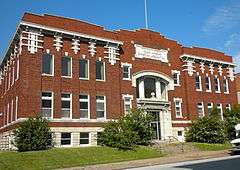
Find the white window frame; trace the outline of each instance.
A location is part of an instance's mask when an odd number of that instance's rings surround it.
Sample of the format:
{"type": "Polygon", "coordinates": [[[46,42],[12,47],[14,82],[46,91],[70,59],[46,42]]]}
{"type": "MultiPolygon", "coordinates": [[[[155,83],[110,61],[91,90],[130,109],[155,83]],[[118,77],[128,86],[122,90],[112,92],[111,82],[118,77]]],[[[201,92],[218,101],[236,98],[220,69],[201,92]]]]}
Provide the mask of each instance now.
{"type": "Polygon", "coordinates": [[[214,103],[211,102],[207,103],[208,114],[210,114],[209,109],[213,110],[211,109],[213,109],[213,104],[214,103]],[[208,105],[211,104],[211,106],[208,105]]]}
{"type": "Polygon", "coordinates": [[[18,119],[18,96],[16,96],[15,101],[15,121],[19,120],[18,119]]]}
{"type": "Polygon", "coordinates": [[[217,109],[220,109],[220,114],[222,121],[223,119],[223,111],[222,104],[220,103],[217,104],[217,109]]]}
{"type": "Polygon", "coordinates": [[[50,74],[42,73],[42,76],[54,76],[54,55],[47,52],[48,53],[44,53],[43,55],[48,54],[52,56],[52,74],[50,74]]]}
{"type": "Polygon", "coordinates": [[[123,80],[131,81],[131,74],[132,64],[128,63],[121,63],[122,71],[122,77],[124,72],[124,67],[127,67],[128,69],[128,77],[126,78],[123,77],[123,80]]]}
{"type": "Polygon", "coordinates": [[[229,85],[228,80],[224,75],[223,84],[223,90],[225,94],[229,94],[229,85]],[[224,87],[224,86],[226,86],[226,92],[224,87]],[[226,81],[226,85],[225,83],[226,81]]]}
{"type": "Polygon", "coordinates": [[[13,110],[14,103],[13,98],[11,101],[11,122],[13,122],[13,116],[14,114],[13,115],[14,109],[13,110]]]}
{"type": "Polygon", "coordinates": [[[11,83],[11,76],[12,70],[11,72],[11,67],[9,65],[8,78],[8,91],[10,89],[11,83]]]}
{"type": "Polygon", "coordinates": [[[106,120],[106,96],[104,95],[96,95],[96,119],[99,120],[106,120]],[[100,103],[104,103],[104,117],[98,118],[97,115],[97,105],[98,101],[100,103]],[[97,96],[101,96],[105,98],[102,100],[97,99],[97,96]]]}
{"type": "Polygon", "coordinates": [[[7,126],[9,123],[9,116],[10,108],[10,104],[8,102],[7,107],[7,126]]]}
{"type": "Polygon", "coordinates": [[[61,67],[61,77],[64,78],[72,78],[72,57],[71,57],[67,55],[66,55],[62,57],[61,56],[61,61],[62,63],[62,58],[67,57],[65,58],[70,58],[70,65],[71,63],[70,70],[70,76],[63,76],[62,73],[62,64],[61,67]]]}
{"type": "Polygon", "coordinates": [[[205,84],[206,92],[212,92],[211,81],[211,77],[207,74],[206,73],[205,80],[205,84]],[[206,83],[207,85],[206,81],[206,77],[208,79],[208,83],[209,89],[206,88],[206,83]]]}
{"type": "Polygon", "coordinates": [[[174,98],[174,102],[175,114],[176,118],[183,118],[182,111],[182,98],[174,98]],[[177,109],[175,108],[179,107],[179,114],[178,116],[176,111],[177,109]],[[176,105],[176,102],[179,102],[179,106],[176,105]]]}
{"type": "MultiPolygon", "coordinates": [[[[103,79],[97,79],[96,77],[96,81],[100,81],[105,82],[106,80],[106,73],[105,62],[101,60],[96,60],[95,63],[95,68],[96,66],[96,62],[99,61],[103,63],[103,79]]],[[[95,77],[96,75],[96,69],[95,71],[95,77]]]]}
{"type": "Polygon", "coordinates": [[[19,60],[19,55],[17,58],[17,67],[16,71],[17,70],[15,82],[16,81],[19,79],[19,69],[20,65],[19,60]]]}
{"type": "MultiPolygon", "coordinates": [[[[80,104],[80,102],[87,102],[88,104],[88,117],[86,118],[82,118],[80,117],[81,120],[89,120],[90,118],[90,95],[88,94],[81,93],[79,96],[79,113],[81,111],[80,104]],[[87,99],[80,99],[80,95],[86,95],[87,97],[87,99]]],[[[81,112],[80,115],[81,117],[81,112]]]]}
{"type": "MultiPolygon", "coordinates": [[[[177,74],[177,84],[174,84],[174,86],[180,86],[180,71],[176,70],[172,70],[172,76],[174,76],[174,74],[177,74]]],[[[173,78],[174,80],[174,77],[173,78]]]]}
{"type": "Polygon", "coordinates": [[[89,146],[91,145],[91,133],[89,132],[80,132],[79,135],[79,145],[80,147],[89,146]],[[81,144],[80,141],[82,139],[87,139],[87,138],[81,138],[81,133],[88,133],[89,137],[88,137],[88,144],[81,144]]]}
{"type": "Polygon", "coordinates": [[[202,91],[202,83],[200,73],[199,75],[198,71],[195,77],[195,85],[196,91],[202,91]],[[196,79],[197,75],[199,79],[199,89],[197,88],[196,83],[196,79]]]}
{"type": "Polygon", "coordinates": [[[73,143],[73,133],[71,132],[61,132],[60,135],[60,146],[63,147],[72,147],[73,143]],[[62,138],[62,133],[70,133],[70,137],[71,137],[70,142],[71,143],[67,145],[63,145],[61,144],[62,138]]]}
{"type": "Polygon", "coordinates": [[[225,109],[231,110],[231,104],[226,104],[225,109]]]}
{"type": "MultiPolygon", "coordinates": [[[[49,117],[43,117],[49,119],[49,118],[53,119],[54,104],[53,100],[54,102],[53,98],[54,100],[54,93],[50,91],[42,91],[42,93],[51,93],[51,97],[41,96],[41,103],[43,99],[47,100],[51,100],[51,107],[52,105],[51,112],[51,116],[49,117]]],[[[42,110],[42,105],[41,108],[42,110]]]]}
{"type": "MultiPolygon", "coordinates": [[[[70,101],[70,117],[61,117],[61,119],[72,119],[72,93],[66,92],[62,92],[61,95],[64,94],[70,94],[70,98],[65,98],[61,97],[61,102],[64,101],[70,101]]],[[[62,103],[61,106],[61,112],[63,108],[62,107],[62,103]]]]}
{"type": "Polygon", "coordinates": [[[218,76],[216,75],[215,74],[214,83],[214,87],[215,93],[221,93],[220,85],[220,81],[218,76]],[[217,79],[217,82],[218,90],[215,89],[216,85],[215,83],[215,79],[217,79]]]}
{"type": "Polygon", "coordinates": [[[124,104],[124,113],[128,113],[128,111],[126,109],[126,105],[129,105],[130,107],[130,109],[132,109],[132,105],[133,95],[125,94],[123,94],[122,97],[124,104]],[[130,99],[130,101],[126,101],[126,99],[130,99]]]}
{"type": "Polygon", "coordinates": [[[80,77],[80,63],[79,66],[79,79],[82,80],[89,80],[90,79],[89,75],[90,76],[89,70],[90,71],[89,65],[90,67],[89,63],[89,59],[81,58],[80,57],[79,61],[82,60],[86,60],[87,62],[87,68],[88,66],[87,73],[88,71],[87,76],[87,78],[84,78],[80,77]]]}
{"type": "Polygon", "coordinates": [[[12,80],[11,86],[14,85],[15,79],[15,61],[13,60],[12,74],[12,79],[11,82],[12,80]]]}
{"type": "Polygon", "coordinates": [[[198,112],[198,116],[200,117],[204,117],[205,115],[204,107],[204,103],[202,102],[198,102],[197,105],[197,111],[199,111],[200,108],[202,112],[203,113],[200,113],[198,112]],[[202,105],[199,105],[200,104],[202,105]]]}

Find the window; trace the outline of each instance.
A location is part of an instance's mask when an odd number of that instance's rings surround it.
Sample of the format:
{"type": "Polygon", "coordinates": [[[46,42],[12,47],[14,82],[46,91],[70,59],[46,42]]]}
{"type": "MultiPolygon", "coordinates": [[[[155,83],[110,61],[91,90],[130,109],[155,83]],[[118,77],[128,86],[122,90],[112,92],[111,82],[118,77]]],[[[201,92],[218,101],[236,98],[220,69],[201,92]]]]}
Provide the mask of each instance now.
{"type": "Polygon", "coordinates": [[[80,118],[86,118],[86,119],[90,118],[89,111],[89,96],[87,95],[79,95],[80,112],[80,118]]]}
{"type": "Polygon", "coordinates": [[[214,78],[214,83],[215,91],[216,93],[220,93],[220,85],[219,78],[217,77],[214,78]]]}
{"type": "Polygon", "coordinates": [[[89,65],[88,60],[84,59],[80,59],[79,62],[79,78],[82,79],[89,79],[89,65]]]}
{"type": "Polygon", "coordinates": [[[16,96],[15,101],[15,120],[19,119],[18,118],[18,96],[16,96]]]}
{"type": "Polygon", "coordinates": [[[130,111],[132,107],[132,103],[133,97],[132,95],[125,94],[127,95],[123,95],[124,105],[124,113],[126,113],[130,111]]]}
{"type": "Polygon", "coordinates": [[[208,114],[210,114],[213,108],[213,103],[208,103],[207,107],[208,109],[208,114]]]}
{"type": "Polygon", "coordinates": [[[62,93],[61,96],[61,114],[62,118],[71,118],[71,94],[67,93],[62,93]]]}
{"type": "Polygon", "coordinates": [[[80,135],[80,145],[88,145],[89,143],[89,133],[87,132],[81,132],[80,135]]]}
{"type": "Polygon", "coordinates": [[[223,119],[223,113],[222,104],[217,104],[217,108],[218,112],[220,114],[222,121],[223,119]]]}
{"type": "Polygon", "coordinates": [[[51,92],[42,92],[42,100],[41,111],[41,115],[42,117],[46,117],[48,118],[52,117],[53,107],[53,96],[51,92]]]}
{"type": "Polygon", "coordinates": [[[182,118],[182,99],[180,98],[174,98],[175,110],[176,118],[182,118]]]}
{"type": "Polygon", "coordinates": [[[71,133],[61,133],[61,145],[71,145],[71,133]]]}
{"type": "Polygon", "coordinates": [[[174,70],[172,70],[172,74],[174,82],[175,87],[176,86],[179,86],[180,84],[180,71],[174,70]]]}
{"type": "Polygon", "coordinates": [[[151,77],[145,77],[144,80],[144,84],[145,98],[151,98],[156,97],[156,79],[151,77]]]}
{"type": "Polygon", "coordinates": [[[201,80],[201,76],[197,75],[195,77],[195,86],[197,91],[201,91],[202,89],[201,80]]]}
{"type": "Polygon", "coordinates": [[[96,80],[105,80],[105,71],[104,64],[105,66],[104,62],[100,61],[96,61],[96,80]]]}
{"type": "Polygon", "coordinates": [[[14,113],[14,108],[13,110],[14,101],[12,99],[11,104],[11,123],[14,119],[13,117],[14,113]]]}
{"type": "Polygon", "coordinates": [[[181,131],[176,132],[178,133],[178,136],[183,136],[183,132],[181,131]]]}
{"type": "Polygon", "coordinates": [[[131,72],[132,64],[126,63],[121,63],[123,74],[123,80],[131,80],[131,72]]]}
{"type": "Polygon", "coordinates": [[[229,93],[229,90],[228,81],[225,77],[223,80],[223,85],[224,93],[229,93]]]}
{"type": "Polygon", "coordinates": [[[231,105],[230,104],[226,104],[225,110],[226,109],[227,110],[231,110],[231,105]]]}
{"type": "Polygon", "coordinates": [[[207,92],[211,92],[211,80],[209,76],[207,75],[206,74],[205,81],[205,87],[207,92]]]}
{"type": "Polygon", "coordinates": [[[42,57],[42,74],[51,75],[53,75],[53,56],[49,54],[44,54],[42,57]]]}
{"type": "Polygon", "coordinates": [[[199,116],[199,117],[203,117],[204,115],[204,106],[202,101],[201,103],[197,103],[197,112],[199,116]]]}
{"type": "Polygon", "coordinates": [[[67,77],[71,77],[71,73],[72,71],[71,68],[72,70],[71,66],[72,68],[71,64],[72,66],[71,62],[71,58],[69,57],[62,57],[61,64],[61,70],[62,76],[67,77]]]}
{"type": "Polygon", "coordinates": [[[106,117],[105,112],[105,107],[106,109],[105,104],[106,106],[105,100],[105,96],[96,96],[96,106],[97,118],[105,118],[106,117]]]}

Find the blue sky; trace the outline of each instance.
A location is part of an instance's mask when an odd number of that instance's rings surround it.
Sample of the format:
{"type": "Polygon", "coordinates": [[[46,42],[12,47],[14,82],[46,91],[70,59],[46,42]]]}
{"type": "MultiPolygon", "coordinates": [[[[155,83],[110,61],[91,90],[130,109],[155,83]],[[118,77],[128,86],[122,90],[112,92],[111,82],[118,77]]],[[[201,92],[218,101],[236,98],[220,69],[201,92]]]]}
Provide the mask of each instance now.
{"type": "MultiPolygon", "coordinates": [[[[240,63],[240,1],[238,0],[181,0],[169,0],[165,1],[161,0],[147,0],[148,12],[149,29],[160,32],[163,35],[171,39],[173,39],[186,46],[199,46],[219,50],[233,56],[236,63],[240,63]]],[[[2,0],[0,7],[0,45],[0,56],[3,56],[13,34],[20,19],[24,12],[30,12],[40,14],[48,13],[49,14],[64,16],[83,20],[103,26],[107,29],[113,30],[122,29],[129,29],[131,30],[145,27],[144,16],[144,0],[122,0],[120,1],[108,0],[31,0],[2,0]]],[[[236,68],[237,72],[239,72],[240,68],[236,68]]]]}

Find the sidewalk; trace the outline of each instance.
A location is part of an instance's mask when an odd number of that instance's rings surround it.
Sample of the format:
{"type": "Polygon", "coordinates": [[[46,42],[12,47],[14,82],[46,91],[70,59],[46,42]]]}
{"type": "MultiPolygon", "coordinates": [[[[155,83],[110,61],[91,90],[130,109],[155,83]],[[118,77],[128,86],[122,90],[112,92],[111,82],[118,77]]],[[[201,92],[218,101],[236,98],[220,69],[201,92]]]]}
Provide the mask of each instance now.
{"type": "Polygon", "coordinates": [[[137,160],[124,162],[112,163],[106,164],[90,165],[92,166],[79,167],[65,168],[60,170],[113,170],[131,168],[145,166],[174,163],[179,162],[195,160],[212,158],[219,157],[229,156],[229,152],[228,150],[224,150],[222,151],[205,151],[190,153],[192,152],[164,156],[164,157],[148,159],[141,160],[137,160]]]}

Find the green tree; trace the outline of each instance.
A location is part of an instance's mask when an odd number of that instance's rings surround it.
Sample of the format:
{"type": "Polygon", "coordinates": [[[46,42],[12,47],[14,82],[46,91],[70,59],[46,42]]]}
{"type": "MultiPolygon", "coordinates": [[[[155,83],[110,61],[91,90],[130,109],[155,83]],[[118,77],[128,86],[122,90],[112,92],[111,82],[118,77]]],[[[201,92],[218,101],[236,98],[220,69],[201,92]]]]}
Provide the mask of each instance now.
{"type": "Polygon", "coordinates": [[[49,142],[49,137],[51,137],[51,134],[50,129],[48,126],[48,121],[45,119],[40,117],[34,118],[31,117],[26,120],[27,121],[22,122],[19,126],[14,132],[14,139],[13,144],[19,149],[17,150],[21,152],[26,151],[30,151],[43,150],[47,149],[49,142]]]}

